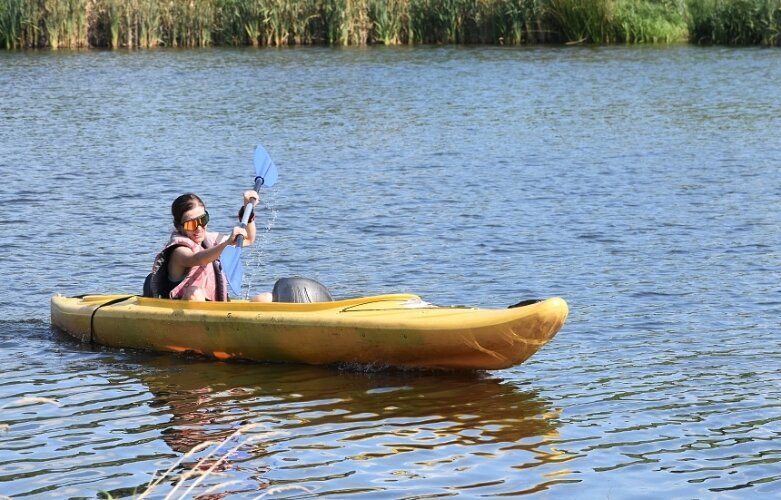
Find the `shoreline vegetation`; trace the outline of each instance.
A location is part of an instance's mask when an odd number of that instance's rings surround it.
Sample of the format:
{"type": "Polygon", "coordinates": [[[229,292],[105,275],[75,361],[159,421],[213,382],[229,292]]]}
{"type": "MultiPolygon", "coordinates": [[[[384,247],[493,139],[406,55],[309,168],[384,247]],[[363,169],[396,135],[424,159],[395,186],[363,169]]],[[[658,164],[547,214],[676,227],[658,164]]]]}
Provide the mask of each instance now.
{"type": "Polygon", "coordinates": [[[663,44],[676,43],[781,46],[781,0],[0,0],[0,47],[8,49],[43,48],[56,49],[239,46],[269,47],[278,46],[342,46],[448,44],[524,45],[539,44],[663,44]]]}

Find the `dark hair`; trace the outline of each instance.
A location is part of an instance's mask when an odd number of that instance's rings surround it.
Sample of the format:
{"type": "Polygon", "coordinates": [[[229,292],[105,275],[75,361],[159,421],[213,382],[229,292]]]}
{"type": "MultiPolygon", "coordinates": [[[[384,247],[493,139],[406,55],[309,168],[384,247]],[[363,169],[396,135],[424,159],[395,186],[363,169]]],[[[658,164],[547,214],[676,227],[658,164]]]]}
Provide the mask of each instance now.
{"type": "Polygon", "coordinates": [[[171,209],[171,214],[172,212],[174,226],[178,228],[181,224],[181,219],[184,213],[198,206],[206,207],[200,197],[192,193],[186,193],[176,198],[172,204],[171,209]]]}

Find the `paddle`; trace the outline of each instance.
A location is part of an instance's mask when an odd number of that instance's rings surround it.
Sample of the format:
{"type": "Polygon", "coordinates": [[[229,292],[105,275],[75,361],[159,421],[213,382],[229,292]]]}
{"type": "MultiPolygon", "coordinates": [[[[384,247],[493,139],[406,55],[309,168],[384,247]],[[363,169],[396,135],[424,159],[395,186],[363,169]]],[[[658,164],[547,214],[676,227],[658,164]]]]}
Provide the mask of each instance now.
{"type": "MultiPolygon", "coordinates": [[[[241,286],[243,278],[243,270],[240,258],[244,237],[240,236],[236,239],[235,246],[228,245],[223,251],[220,258],[224,272],[228,280],[231,289],[236,295],[240,294],[241,286]]],[[[254,191],[259,192],[262,186],[272,187],[276,182],[278,177],[278,172],[268,153],[262,145],[258,145],[255,151],[254,158],[255,180],[254,191]]],[[[254,206],[252,199],[244,208],[241,224],[241,228],[246,228],[254,206]]]]}

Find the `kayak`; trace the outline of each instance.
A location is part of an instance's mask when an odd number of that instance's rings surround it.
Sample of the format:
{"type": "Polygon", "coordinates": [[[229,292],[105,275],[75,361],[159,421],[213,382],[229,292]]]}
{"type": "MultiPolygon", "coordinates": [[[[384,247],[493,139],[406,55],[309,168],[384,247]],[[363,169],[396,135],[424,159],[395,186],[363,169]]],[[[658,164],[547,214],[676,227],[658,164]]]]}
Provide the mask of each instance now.
{"type": "Polygon", "coordinates": [[[235,359],[320,365],[343,364],[462,370],[487,370],[508,368],[524,362],[550,340],[561,329],[568,315],[567,302],[558,297],[506,309],[433,306],[414,294],[392,294],[313,303],[261,303],[238,300],[227,302],[199,302],[126,295],[90,295],[77,297],[53,296],[51,300],[51,324],[81,341],[115,347],[197,354],[222,360],[235,359]]]}

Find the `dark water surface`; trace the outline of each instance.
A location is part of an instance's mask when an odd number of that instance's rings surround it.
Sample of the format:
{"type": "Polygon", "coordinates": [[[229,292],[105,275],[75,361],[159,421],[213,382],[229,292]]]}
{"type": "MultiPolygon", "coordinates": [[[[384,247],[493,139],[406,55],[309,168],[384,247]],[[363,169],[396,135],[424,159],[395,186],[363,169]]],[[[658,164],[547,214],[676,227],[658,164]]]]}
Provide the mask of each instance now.
{"type": "Polygon", "coordinates": [[[781,50],[672,48],[470,48],[145,51],[141,52],[0,52],[0,273],[0,495],[16,498],[136,498],[148,483],[173,467],[151,497],[251,498],[270,493],[280,497],[418,498],[532,495],[555,498],[767,498],[781,495],[781,50]],[[251,293],[267,290],[279,276],[304,275],[320,279],[339,297],[389,292],[415,292],[434,303],[501,307],[529,297],[563,296],[571,306],[570,320],[554,340],[521,367],[489,373],[455,374],[216,362],[79,345],[48,325],[51,294],[138,293],[154,255],[167,237],[170,201],[181,192],[196,191],[207,201],[215,229],[228,229],[240,204],[240,192],[252,184],[251,154],[257,142],[265,145],[280,169],[280,180],[263,198],[260,245],[247,252],[251,293]],[[201,479],[175,479],[197,465],[215,470],[201,479]]]}

